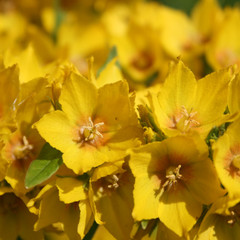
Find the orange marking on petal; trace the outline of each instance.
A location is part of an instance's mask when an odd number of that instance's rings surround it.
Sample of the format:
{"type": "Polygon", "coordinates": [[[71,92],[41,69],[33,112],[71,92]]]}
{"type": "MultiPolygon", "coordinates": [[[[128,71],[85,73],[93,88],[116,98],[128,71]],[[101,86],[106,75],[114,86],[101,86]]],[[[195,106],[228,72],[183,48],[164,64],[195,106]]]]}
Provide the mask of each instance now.
{"type": "Polygon", "coordinates": [[[240,159],[240,144],[236,144],[235,146],[231,147],[229,151],[225,157],[224,160],[224,169],[229,172],[229,174],[232,178],[239,177],[240,177],[240,168],[238,166],[240,159]]]}

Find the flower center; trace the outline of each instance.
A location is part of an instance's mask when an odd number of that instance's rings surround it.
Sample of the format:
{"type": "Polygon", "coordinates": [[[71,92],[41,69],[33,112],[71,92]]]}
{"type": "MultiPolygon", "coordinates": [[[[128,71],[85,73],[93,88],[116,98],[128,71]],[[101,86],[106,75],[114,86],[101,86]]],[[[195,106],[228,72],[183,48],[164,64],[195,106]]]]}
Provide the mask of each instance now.
{"type": "Polygon", "coordinates": [[[199,126],[200,124],[199,122],[194,119],[194,118],[197,113],[196,111],[194,112],[190,111],[190,113],[188,113],[187,109],[183,106],[182,105],[181,110],[182,117],[184,120],[184,131],[188,131],[190,129],[188,128],[199,126]]]}
{"type": "MultiPolygon", "coordinates": [[[[119,186],[119,176],[118,176],[115,174],[108,176],[104,178],[105,184],[105,188],[109,189],[110,190],[114,190],[118,188],[119,186]]],[[[99,190],[102,194],[104,192],[104,188],[102,185],[99,189],[99,190]]]]}
{"type": "Polygon", "coordinates": [[[188,132],[191,129],[189,128],[194,128],[200,126],[200,124],[195,118],[195,117],[197,113],[196,111],[194,112],[192,112],[192,108],[189,113],[188,110],[184,107],[186,106],[181,106],[181,108],[179,112],[172,117],[171,122],[169,126],[170,128],[182,130],[181,131],[184,133],[188,132]]]}
{"type": "Polygon", "coordinates": [[[33,145],[30,144],[27,139],[26,136],[23,136],[22,139],[22,143],[19,145],[15,147],[14,151],[14,155],[16,159],[24,159],[30,154],[33,149],[33,145]]]}
{"type": "Polygon", "coordinates": [[[135,67],[137,70],[142,71],[148,70],[153,64],[153,60],[154,60],[152,56],[151,56],[149,52],[145,51],[142,51],[136,55],[133,59],[131,63],[133,67],[135,67]]]}
{"type": "Polygon", "coordinates": [[[216,54],[216,58],[219,64],[223,67],[227,67],[231,65],[234,65],[235,63],[239,64],[239,60],[236,54],[230,49],[224,49],[220,51],[216,54]]]}
{"type": "Polygon", "coordinates": [[[178,165],[178,167],[172,167],[172,166],[167,169],[166,172],[166,180],[162,187],[165,188],[167,189],[165,190],[170,190],[170,189],[173,185],[175,189],[175,185],[178,181],[178,180],[182,178],[182,174],[181,176],[180,171],[181,165],[178,165]]]}
{"type": "Polygon", "coordinates": [[[240,204],[238,203],[237,205],[229,209],[230,211],[230,216],[227,217],[227,223],[231,225],[234,225],[237,221],[239,224],[240,220],[240,204]]]}
{"type": "Polygon", "coordinates": [[[96,140],[99,138],[103,138],[103,136],[99,130],[104,124],[105,123],[101,122],[94,124],[91,118],[90,116],[89,119],[88,125],[84,125],[80,127],[78,131],[78,135],[77,138],[72,139],[81,145],[80,146],[85,143],[96,144],[96,140]]]}
{"type": "Polygon", "coordinates": [[[96,194],[99,196],[97,197],[101,197],[105,195],[110,195],[115,191],[123,184],[124,178],[123,174],[121,173],[118,173],[110,175],[104,177],[100,179],[96,182],[94,183],[96,184],[94,188],[96,187],[96,194]]]}
{"type": "Polygon", "coordinates": [[[232,161],[233,166],[239,169],[240,169],[240,155],[237,155],[236,157],[235,155],[232,161]]]}

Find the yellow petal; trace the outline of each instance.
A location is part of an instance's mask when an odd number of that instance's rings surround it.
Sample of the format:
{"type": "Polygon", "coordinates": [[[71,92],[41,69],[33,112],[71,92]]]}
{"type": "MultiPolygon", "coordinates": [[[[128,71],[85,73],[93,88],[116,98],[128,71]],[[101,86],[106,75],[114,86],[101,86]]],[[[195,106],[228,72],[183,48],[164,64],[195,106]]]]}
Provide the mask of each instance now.
{"type": "Polygon", "coordinates": [[[232,77],[231,69],[225,69],[218,71],[208,75],[197,82],[197,88],[196,101],[194,105],[194,109],[197,113],[198,118],[201,125],[212,123],[212,126],[214,126],[215,122],[219,120],[222,117],[227,105],[227,94],[228,84],[232,77]]]}
{"type": "Polygon", "coordinates": [[[161,181],[155,174],[162,169],[164,169],[166,164],[163,160],[160,165],[158,160],[165,155],[167,150],[165,145],[157,143],[153,143],[144,146],[137,149],[132,152],[130,157],[129,164],[135,178],[135,182],[133,194],[134,198],[134,203],[133,216],[135,220],[140,221],[144,219],[151,219],[159,217],[157,212],[159,201],[159,197],[161,193],[159,190],[161,185],[161,181]]]}
{"type": "Polygon", "coordinates": [[[91,181],[96,181],[101,178],[115,173],[121,170],[122,172],[126,171],[122,169],[122,166],[124,162],[124,160],[117,160],[119,161],[111,162],[107,162],[94,169],[94,171],[92,175],[91,176],[91,181]]]}
{"type": "Polygon", "coordinates": [[[172,114],[175,110],[181,108],[183,105],[187,109],[191,107],[193,103],[195,96],[197,86],[197,82],[194,75],[189,68],[186,67],[180,59],[177,63],[172,63],[169,73],[165,81],[162,89],[158,97],[160,104],[167,114],[172,114]]]}
{"type": "Polygon", "coordinates": [[[93,240],[97,240],[101,239],[108,240],[118,240],[112,236],[107,230],[104,226],[105,225],[99,225],[92,239],[93,240]]]}
{"type": "Polygon", "coordinates": [[[206,53],[208,62],[215,69],[219,69],[230,66],[236,64],[239,70],[239,51],[238,53],[239,45],[239,40],[240,34],[237,30],[239,25],[240,17],[240,12],[238,8],[226,8],[224,12],[223,20],[220,26],[214,34],[208,48],[206,53]]]}
{"type": "Polygon", "coordinates": [[[96,111],[96,116],[99,116],[106,124],[108,126],[117,128],[132,125],[136,125],[137,121],[136,114],[130,101],[128,96],[129,92],[128,86],[127,82],[123,81],[119,81],[119,82],[108,84],[100,88],[99,91],[98,107],[96,111]]]}
{"type": "Polygon", "coordinates": [[[61,218],[61,215],[58,213],[62,213],[65,210],[66,206],[64,203],[59,201],[58,192],[57,188],[54,187],[49,190],[48,190],[47,194],[45,194],[40,203],[40,206],[38,219],[34,226],[34,230],[38,231],[38,230],[43,228],[54,223],[59,222],[60,222],[61,218]]]}
{"type": "Polygon", "coordinates": [[[238,133],[240,128],[240,120],[238,119],[231,125],[229,127],[222,137],[221,137],[214,143],[213,148],[214,152],[213,153],[214,164],[219,177],[222,183],[229,193],[230,196],[235,195],[239,196],[239,189],[240,185],[239,170],[238,160],[240,152],[240,137],[238,133]]]}
{"type": "Polygon", "coordinates": [[[216,173],[216,171],[210,159],[202,159],[204,160],[200,161],[190,164],[191,172],[193,179],[188,182],[186,186],[191,193],[196,199],[198,201],[202,203],[207,205],[212,203],[213,202],[218,198],[226,193],[220,186],[220,182],[216,173]]]}
{"type": "Polygon", "coordinates": [[[116,64],[117,60],[115,57],[109,64],[108,63],[105,69],[101,72],[99,78],[98,76],[97,83],[96,81],[98,87],[101,87],[106,84],[113,83],[118,81],[123,80],[123,77],[121,72],[119,68],[116,64]]]}
{"type": "Polygon", "coordinates": [[[64,230],[68,236],[70,238],[68,239],[80,240],[82,239],[78,233],[78,227],[80,220],[80,213],[79,204],[76,202],[71,204],[65,205],[65,209],[62,210],[61,222],[62,221],[64,225],[64,230]]]}
{"type": "Polygon", "coordinates": [[[57,178],[56,183],[57,188],[58,186],[59,194],[59,199],[65,203],[67,203],[66,204],[75,202],[86,199],[87,197],[87,195],[85,191],[83,186],[83,182],[75,178],[71,177],[64,177],[62,178],[57,178]]]}
{"type": "Polygon", "coordinates": [[[83,239],[86,234],[90,229],[94,221],[94,216],[90,205],[88,201],[89,200],[84,200],[86,201],[81,201],[79,202],[80,216],[80,221],[78,225],[78,230],[77,228],[78,233],[81,237],[83,239]]]}
{"type": "Polygon", "coordinates": [[[86,79],[82,76],[72,73],[70,79],[66,80],[64,85],[62,91],[59,101],[62,106],[63,111],[67,114],[68,118],[75,123],[86,120],[87,122],[89,117],[91,117],[94,112],[96,106],[97,100],[97,90],[93,83],[92,83],[86,79]]]}
{"type": "Polygon", "coordinates": [[[100,165],[104,162],[108,161],[109,156],[109,152],[111,153],[111,149],[110,152],[107,147],[101,147],[98,149],[92,146],[80,147],[76,144],[75,145],[68,147],[68,149],[64,152],[63,156],[63,160],[67,167],[73,170],[75,173],[80,175],[90,170],[94,167],[96,167],[100,165]]]}
{"type": "Polygon", "coordinates": [[[119,179],[117,183],[120,184],[115,188],[109,189],[108,187],[103,185],[98,185],[102,182],[100,178],[100,182],[92,182],[92,188],[94,192],[94,207],[97,213],[107,230],[115,237],[120,240],[130,239],[130,235],[133,225],[134,221],[132,217],[133,199],[132,193],[133,189],[133,182],[134,180],[131,174],[126,172],[119,175],[119,179]],[[99,192],[99,188],[103,187],[103,191],[99,192]]]}
{"type": "Polygon", "coordinates": [[[179,236],[186,236],[196,222],[198,217],[200,217],[202,210],[201,204],[197,202],[186,188],[183,187],[177,191],[168,191],[164,192],[160,199],[158,211],[159,219],[171,230],[179,236]]]}
{"type": "Polygon", "coordinates": [[[44,115],[35,125],[41,136],[54,147],[60,150],[61,151],[66,151],[71,145],[75,145],[75,143],[73,140],[73,133],[72,133],[74,126],[73,126],[65,113],[61,111],[57,111],[44,115]]]}
{"type": "MultiPolygon", "coordinates": [[[[171,136],[175,136],[179,134],[179,130],[183,132],[186,130],[180,129],[177,125],[180,120],[184,117],[182,112],[183,108],[189,115],[193,109],[193,105],[196,93],[197,87],[197,82],[192,72],[185,66],[181,60],[176,63],[172,63],[170,69],[169,73],[163,85],[160,89],[157,95],[153,93],[151,98],[150,96],[150,101],[152,105],[153,113],[158,127],[163,130],[166,135],[171,136]]],[[[183,128],[185,123],[183,123],[183,128]]]]}
{"type": "Polygon", "coordinates": [[[198,238],[196,239],[203,240],[208,239],[215,240],[219,240],[232,239],[237,240],[240,233],[240,229],[238,223],[231,223],[231,222],[234,218],[230,216],[231,214],[229,210],[229,208],[233,208],[237,203],[238,205],[239,199],[229,199],[229,197],[228,196],[224,196],[216,201],[211,207],[208,211],[203,220],[200,226],[198,233],[198,238]]]}
{"type": "Polygon", "coordinates": [[[19,75],[19,79],[21,83],[24,83],[36,78],[43,77],[45,76],[45,74],[36,55],[35,51],[32,45],[30,44],[29,46],[18,55],[15,54],[9,51],[6,54],[4,62],[6,66],[10,66],[17,63],[19,67],[20,71],[19,75]]]}
{"type": "Polygon", "coordinates": [[[218,28],[217,28],[221,22],[223,17],[223,11],[220,6],[217,0],[202,0],[197,2],[192,12],[192,19],[194,24],[200,32],[202,36],[201,36],[203,41],[207,41],[211,38],[214,33],[218,28]]]}
{"type": "Polygon", "coordinates": [[[238,89],[240,89],[240,74],[237,74],[231,82],[230,81],[229,87],[228,100],[228,104],[229,112],[232,113],[239,112],[240,108],[240,98],[239,96],[238,89]]]}

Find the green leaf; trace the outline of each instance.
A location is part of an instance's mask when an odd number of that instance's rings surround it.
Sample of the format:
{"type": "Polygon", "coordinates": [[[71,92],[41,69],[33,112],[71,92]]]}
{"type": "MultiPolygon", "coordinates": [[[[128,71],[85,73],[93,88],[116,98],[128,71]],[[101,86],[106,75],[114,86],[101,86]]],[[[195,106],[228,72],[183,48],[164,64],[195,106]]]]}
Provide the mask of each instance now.
{"type": "Polygon", "coordinates": [[[30,188],[35,186],[50,178],[58,169],[59,167],[62,163],[62,153],[58,150],[52,147],[51,147],[49,143],[46,143],[43,147],[38,157],[33,161],[31,163],[28,169],[25,180],[25,186],[26,188],[30,188]]]}
{"type": "Polygon", "coordinates": [[[148,220],[142,220],[141,222],[141,226],[143,230],[146,230],[147,227],[149,222],[148,220]]]}
{"type": "MultiPolygon", "coordinates": [[[[98,78],[100,74],[103,70],[104,70],[108,63],[110,63],[112,59],[113,59],[118,56],[117,50],[116,46],[113,46],[111,49],[107,59],[103,65],[104,66],[102,66],[98,69],[97,76],[98,78]]],[[[120,65],[120,64],[117,60],[116,62],[116,66],[120,68],[121,68],[120,65]]]]}

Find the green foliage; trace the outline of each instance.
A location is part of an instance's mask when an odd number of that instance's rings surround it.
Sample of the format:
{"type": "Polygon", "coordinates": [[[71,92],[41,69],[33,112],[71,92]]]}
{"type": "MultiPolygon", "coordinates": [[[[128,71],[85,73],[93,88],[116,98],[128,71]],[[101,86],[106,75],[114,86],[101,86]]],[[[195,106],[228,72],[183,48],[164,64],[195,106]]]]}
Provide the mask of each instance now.
{"type": "Polygon", "coordinates": [[[213,159],[213,154],[211,146],[212,142],[216,141],[218,138],[222,136],[227,129],[227,127],[231,124],[227,122],[223,124],[218,127],[216,127],[212,128],[212,129],[209,133],[206,139],[205,140],[206,144],[207,143],[209,150],[209,158],[212,159],[213,159]]]}
{"type": "Polygon", "coordinates": [[[54,148],[49,145],[51,144],[47,143],[43,146],[43,147],[37,159],[34,160],[30,165],[26,175],[25,182],[25,186],[26,188],[30,188],[35,186],[43,182],[48,179],[57,171],[59,167],[62,163],[62,153],[54,148]]]}
{"type": "Polygon", "coordinates": [[[154,0],[165,5],[169,7],[184,11],[186,13],[190,15],[192,9],[198,1],[199,0],[154,0]]]}
{"type": "Polygon", "coordinates": [[[240,3],[240,0],[218,0],[220,4],[222,7],[229,6],[233,6],[240,3]]]}
{"type": "MultiPolygon", "coordinates": [[[[187,14],[190,15],[192,10],[195,5],[199,0],[152,0],[158,2],[172,8],[176,9],[181,10],[187,14]]],[[[222,7],[239,5],[240,4],[240,0],[218,0],[219,3],[222,7]]]]}
{"type": "Polygon", "coordinates": [[[142,220],[141,222],[141,226],[143,230],[146,230],[147,227],[149,222],[148,220],[142,220]]]}

